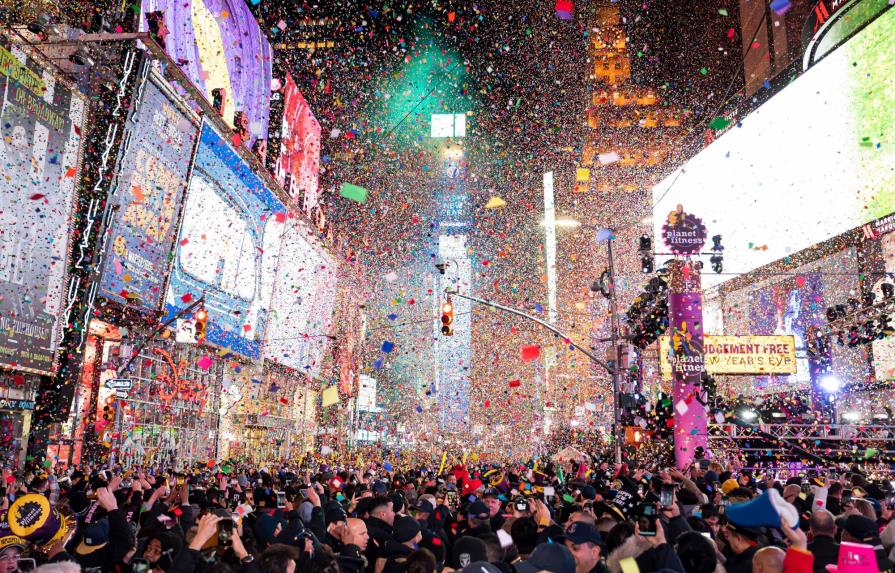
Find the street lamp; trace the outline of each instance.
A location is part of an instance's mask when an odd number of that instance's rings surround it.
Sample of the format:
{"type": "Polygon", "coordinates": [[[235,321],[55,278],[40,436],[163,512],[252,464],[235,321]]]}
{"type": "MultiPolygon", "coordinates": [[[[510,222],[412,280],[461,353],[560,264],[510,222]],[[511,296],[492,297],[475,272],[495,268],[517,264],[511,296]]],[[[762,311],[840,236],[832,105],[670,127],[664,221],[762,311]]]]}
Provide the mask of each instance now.
{"type": "Polygon", "coordinates": [[[612,434],[615,442],[615,454],[616,462],[621,463],[620,414],[620,399],[619,395],[621,351],[618,343],[619,339],[619,331],[613,250],[612,246],[615,235],[612,229],[589,224],[584,224],[577,220],[569,218],[560,218],[549,221],[542,221],[541,225],[546,227],[550,226],[566,228],[582,228],[596,231],[596,242],[605,241],[607,245],[608,267],[608,297],[610,304],[610,340],[614,355],[612,367],[607,369],[605,364],[601,364],[610,374],[612,378],[613,406],[614,417],[612,434]]]}

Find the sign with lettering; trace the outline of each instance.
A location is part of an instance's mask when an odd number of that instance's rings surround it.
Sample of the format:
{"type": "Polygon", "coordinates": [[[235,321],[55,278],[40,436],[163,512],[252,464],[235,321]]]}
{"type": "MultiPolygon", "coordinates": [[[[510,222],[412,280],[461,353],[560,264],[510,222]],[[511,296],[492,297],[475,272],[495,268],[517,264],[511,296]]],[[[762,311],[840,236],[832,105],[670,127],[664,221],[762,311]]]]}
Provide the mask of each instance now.
{"type": "Polygon", "coordinates": [[[0,399],[0,410],[33,410],[36,403],[32,400],[2,398],[1,398],[0,399]]]}
{"type": "Polygon", "coordinates": [[[120,390],[127,391],[133,388],[133,379],[123,378],[125,379],[112,379],[108,380],[105,384],[106,388],[113,390],[120,390]]]}
{"type": "Polygon", "coordinates": [[[189,171],[199,128],[166,94],[151,75],[142,86],[136,110],[128,123],[129,136],[127,146],[116,174],[115,200],[119,208],[112,223],[107,257],[100,284],[101,295],[146,311],[154,311],[160,308],[179,216],[189,178],[189,171]]]}
{"type": "Polygon", "coordinates": [[[703,221],[692,214],[684,212],[682,205],[678,205],[676,210],[669,213],[666,223],[662,226],[662,233],[663,241],[673,254],[684,256],[698,254],[705,244],[707,233],[703,221]]]}
{"type": "MultiPolygon", "coordinates": [[[[702,360],[707,374],[763,375],[774,374],[795,374],[797,370],[794,337],[790,335],[746,336],[718,336],[706,335],[703,342],[704,356],[702,360]]],[[[660,341],[660,368],[664,380],[671,380],[673,368],[670,336],[661,336],[660,341]]],[[[687,367],[683,363],[678,367],[687,367]]]]}

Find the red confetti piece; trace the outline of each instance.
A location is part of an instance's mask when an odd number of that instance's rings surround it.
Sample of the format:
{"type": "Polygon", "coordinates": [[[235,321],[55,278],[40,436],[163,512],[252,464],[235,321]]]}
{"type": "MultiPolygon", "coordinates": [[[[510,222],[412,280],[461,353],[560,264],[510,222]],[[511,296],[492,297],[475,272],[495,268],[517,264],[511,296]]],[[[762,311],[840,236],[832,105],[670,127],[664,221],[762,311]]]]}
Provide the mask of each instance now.
{"type": "Polygon", "coordinates": [[[186,303],[190,303],[192,300],[192,294],[190,293],[185,293],[181,298],[182,302],[186,303]]]}
{"type": "Polygon", "coordinates": [[[39,200],[44,198],[45,196],[44,194],[36,193],[32,195],[31,195],[29,199],[32,200],[39,200]]]}
{"type": "Polygon", "coordinates": [[[280,223],[284,223],[286,219],[286,214],[282,212],[279,212],[275,214],[275,218],[276,222],[280,223]]]}
{"type": "Polygon", "coordinates": [[[530,362],[538,359],[540,350],[538,345],[527,345],[522,347],[521,352],[521,358],[523,362],[530,362]]]}
{"type": "Polygon", "coordinates": [[[73,167],[69,167],[65,174],[65,177],[74,177],[76,174],[76,169],[73,167]]]}
{"type": "Polygon", "coordinates": [[[512,388],[516,388],[521,386],[521,380],[517,379],[509,381],[509,387],[512,388]]]}

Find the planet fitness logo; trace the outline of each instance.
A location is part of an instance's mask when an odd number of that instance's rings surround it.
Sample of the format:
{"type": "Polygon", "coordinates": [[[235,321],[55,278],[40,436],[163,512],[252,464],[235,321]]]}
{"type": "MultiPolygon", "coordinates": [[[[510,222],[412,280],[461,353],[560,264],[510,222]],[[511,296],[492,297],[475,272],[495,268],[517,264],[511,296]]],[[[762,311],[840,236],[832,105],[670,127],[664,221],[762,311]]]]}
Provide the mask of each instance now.
{"type": "Polygon", "coordinates": [[[682,205],[678,205],[677,209],[669,214],[666,222],[662,228],[663,241],[673,254],[683,256],[693,255],[699,253],[705,244],[707,233],[702,220],[691,214],[684,212],[682,205]]]}

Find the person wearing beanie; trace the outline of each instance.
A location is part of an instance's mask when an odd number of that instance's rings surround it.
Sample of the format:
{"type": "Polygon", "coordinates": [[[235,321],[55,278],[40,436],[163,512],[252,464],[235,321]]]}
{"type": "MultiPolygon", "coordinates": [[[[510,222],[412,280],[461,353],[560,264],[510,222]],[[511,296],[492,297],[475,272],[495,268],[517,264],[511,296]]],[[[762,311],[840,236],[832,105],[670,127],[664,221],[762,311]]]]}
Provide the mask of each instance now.
{"type": "Polygon", "coordinates": [[[404,573],[408,556],[418,549],[418,545],[422,538],[420,523],[414,517],[404,516],[399,516],[394,519],[393,532],[393,540],[386,546],[385,557],[385,563],[382,573],[404,573]]]}

